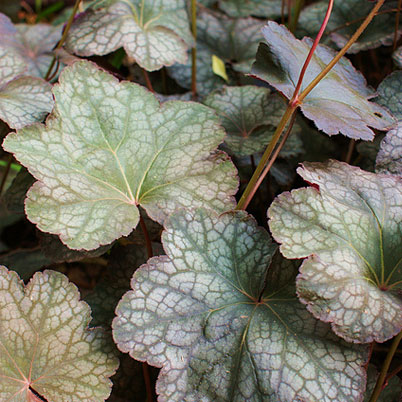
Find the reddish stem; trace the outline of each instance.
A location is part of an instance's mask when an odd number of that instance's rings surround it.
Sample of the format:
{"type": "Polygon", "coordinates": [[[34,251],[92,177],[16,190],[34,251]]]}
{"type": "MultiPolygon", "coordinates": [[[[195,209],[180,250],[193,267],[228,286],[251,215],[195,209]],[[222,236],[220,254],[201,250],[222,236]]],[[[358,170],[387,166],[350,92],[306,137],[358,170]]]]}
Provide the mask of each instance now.
{"type": "MultiPolygon", "coordinates": [[[[143,362],[142,367],[147,396],[147,402],[153,402],[153,390],[150,377],[149,366],[147,362],[143,362]]],[[[140,226],[143,232],[146,244],[148,259],[152,257],[153,255],[152,245],[150,237],[144,220],[140,214],[140,226]]]]}
{"type": "Polygon", "coordinates": [[[142,69],[143,74],[146,84],[147,88],[153,93],[155,93],[151,82],[150,79],[148,72],[144,69],[142,69]]]}
{"type": "Polygon", "coordinates": [[[292,99],[289,103],[293,106],[297,106],[299,103],[298,95],[300,91],[305,74],[308,66],[324,32],[330,17],[332,11],[334,0],[329,0],[329,2],[325,17],[318,33],[311,48],[303,66],[300,73],[299,77],[292,99]]]}

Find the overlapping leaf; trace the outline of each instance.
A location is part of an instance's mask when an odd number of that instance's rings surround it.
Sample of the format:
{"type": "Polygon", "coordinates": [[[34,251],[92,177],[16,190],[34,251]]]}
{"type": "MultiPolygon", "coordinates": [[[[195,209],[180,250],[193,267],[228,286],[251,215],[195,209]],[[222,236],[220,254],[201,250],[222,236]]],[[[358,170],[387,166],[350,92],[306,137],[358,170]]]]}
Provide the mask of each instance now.
{"type": "MultiPolygon", "coordinates": [[[[373,3],[366,0],[335,0],[331,15],[326,30],[334,43],[340,48],[344,46],[357,29],[373,7],[373,3]]],[[[361,51],[375,48],[384,45],[390,45],[393,43],[395,27],[395,13],[390,11],[397,8],[397,1],[390,1],[385,3],[381,9],[381,13],[375,17],[355,43],[349,48],[348,53],[357,53],[361,51]]],[[[306,35],[314,37],[318,32],[324,19],[328,5],[328,1],[319,1],[308,6],[302,11],[299,20],[300,30],[306,35]]]]}
{"type": "MultiPolygon", "coordinates": [[[[286,107],[285,103],[278,94],[271,94],[270,90],[266,88],[253,86],[243,86],[239,87],[226,87],[221,91],[210,94],[204,101],[204,104],[216,110],[227,133],[225,143],[231,152],[238,156],[243,156],[252,154],[263,151],[271,139],[276,128],[285,111],[286,107]]],[[[292,135],[285,147],[284,152],[286,155],[287,150],[297,151],[297,149],[301,150],[301,141],[297,136],[292,135]]]]}
{"type": "Polygon", "coordinates": [[[156,0],[152,1],[132,0],[112,0],[107,2],[104,8],[90,9],[78,16],[69,32],[65,46],[70,50],[81,56],[98,55],[107,54],[121,47],[142,67],[149,71],[157,70],[164,66],[169,66],[176,62],[182,63],[186,62],[187,55],[186,51],[191,45],[193,40],[189,28],[189,23],[184,0],[156,0]]]}
{"type": "Polygon", "coordinates": [[[315,320],[297,300],[294,285],[296,265],[274,254],[277,249],[266,231],[256,226],[255,221],[244,212],[230,212],[219,217],[204,209],[195,212],[181,211],[169,217],[162,239],[167,256],[152,258],[134,274],[132,281],[133,290],[124,295],[116,310],[117,316],[113,322],[114,338],[120,349],[135,358],[163,368],[156,386],[160,401],[271,401],[292,402],[296,400],[345,401],[362,401],[365,384],[365,373],[361,366],[366,358],[366,349],[345,343],[333,335],[327,325],[315,320]]]}
{"type": "Polygon", "coordinates": [[[402,71],[396,71],[385,79],[378,88],[379,97],[377,101],[385,106],[387,106],[398,120],[398,123],[396,128],[389,131],[381,143],[379,151],[376,160],[376,172],[396,174],[402,176],[402,102],[401,98],[402,88],[402,71]]]}
{"type": "Polygon", "coordinates": [[[352,342],[383,342],[397,334],[402,328],[402,177],[370,173],[337,161],[331,161],[326,164],[307,163],[297,171],[304,179],[318,187],[302,188],[280,195],[268,210],[270,229],[275,239],[281,243],[281,253],[288,258],[308,258],[303,262],[297,281],[298,295],[316,317],[331,324],[336,334],[352,342]]]}
{"type": "MultiPolygon", "coordinates": [[[[375,96],[375,92],[367,86],[363,75],[356,70],[346,58],[342,58],[338,63],[306,97],[301,105],[301,109],[305,116],[314,121],[319,129],[330,135],[341,133],[352,138],[370,140],[374,138],[374,133],[369,127],[384,130],[391,128],[395,122],[387,110],[367,100],[375,96]]],[[[262,43],[258,50],[257,59],[253,66],[252,74],[266,81],[283,93],[288,99],[292,97],[301,69],[309,51],[312,42],[309,38],[305,38],[301,41],[296,39],[285,27],[271,21],[262,29],[268,44],[262,43]]],[[[320,45],[315,52],[303,80],[302,90],[315,78],[334,57],[335,52],[326,46],[320,45]]]]}
{"type": "Polygon", "coordinates": [[[217,117],[209,108],[196,103],[175,101],[167,102],[161,107],[154,95],[141,86],[126,82],[121,84],[112,76],[100,70],[89,62],[79,62],[63,70],[59,85],[55,87],[56,110],[47,121],[47,125],[33,125],[7,137],[4,142],[4,149],[13,153],[38,181],[32,187],[27,195],[26,210],[28,218],[44,231],[60,235],[61,240],[70,248],[90,250],[128,234],[136,227],[139,219],[138,205],[144,207],[150,217],[159,222],[163,222],[167,215],[179,207],[188,206],[206,206],[221,211],[234,207],[233,195],[237,188],[236,172],[233,165],[225,154],[215,149],[225,136],[217,121],[217,117]]]}
{"type": "Polygon", "coordinates": [[[111,345],[106,342],[103,333],[98,329],[86,329],[90,319],[90,309],[86,303],[79,301],[78,289],[62,274],[52,271],[37,273],[25,288],[15,272],[9,271],[4,267],[0,267],[0,390],[0,398],[4,401],[36,401],[43,400],[63,402],[102,402],[110,395],[111,382],[108,378],[117,370],[118,362],[111,350],[111,345]],[[43,397],[39,400],[37,393],[43,397]]]}
{"type": "Polygon", "coordinates": [[[219,5],[222,10],[229,15],[233,17],[247,17],[251,15],[262,17],[269,19],[274,19],[281,16],[282,2],[281,0],[220,0],[219,5]]]}
{"type": "Polygon", "coordinates": [[[19,47],[21,44],[18,39],[17,31],[8,18],[0,13],[0,34],[2,38],[0,45],[0,119],[4,120],[11,128],[19,128],[37,121],[41,121],[52,109],[53,105],[53,101],[50,84],[39,78],[20,76],[27,73],[28,69],[27,59],[31,60],[29,53],[25,54],[19,47]]]}
{"type": "MultiPolygon", "coordinates": [[[[223,84],[225,81],[213,73],[212,68],[212,55],[216,55],[225,62],[230,64],[234,70],[245,73],[249,72],[256,53],[259,41],[263,39],[261,29],[264,25],[260,20],[253,18],[232,19],[220,14],[209,12],[201,12],[197,19],[197,72],[199,76],[197,78],[197,89],[201,95],[205,95],[223,84]]],[[[169,68],[170,74],[177,80],[179,84],[187,88],[191,88],[191,64],[189,61],[185,66],[177,64],[169,68]]]]}

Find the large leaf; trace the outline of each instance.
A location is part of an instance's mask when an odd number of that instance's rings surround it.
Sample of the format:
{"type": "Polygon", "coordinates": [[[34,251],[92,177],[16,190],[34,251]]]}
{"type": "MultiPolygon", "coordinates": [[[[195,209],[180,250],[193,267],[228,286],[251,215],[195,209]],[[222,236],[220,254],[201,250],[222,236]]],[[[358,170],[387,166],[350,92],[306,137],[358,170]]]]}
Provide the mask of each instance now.
{"type": "Polygon", "coordinates": [[[117,370],[118,362],[111,350],[111,345],[106,342],[103,333],[98,329],[87,329],[90,318],[90,309],[86,303],[79,301],[78,289],[62,274],[52,271],[37,273],[25,288],[15,272],[9,271],[4,267],[0,267],[0,400],[17,402],[45,400],[37,398],[37,393],[49,401],[68,402],[91,402],[104,401],[110,393],[111,383],[108,378],[117,370]]]}
{"type": "Polygon", "coordinates": [[[275,239],[281,243],[281,253],[288,258],[308,258],[303,262],[297,281],[298,295],[316,317],[331,324],[336,333],[350,342],[383,342],[397,334],[402,328],[402,178],[366,172],[341,162],[331,161],[326,164],[316,163],[307,163],[297,171],[304,179],[318,187],[302,188],[280,195],[268,210],[270,229],[275,239]]]}
{"type": "Polygon", "coordinates": [[[315,320],[297,300],[294,287],[295,265],[274,254],[277,249],[264,229],[257,227],[256,222],[244,212],[230,212],[219,217],[209,211],[202,209],[195,212],[181,211],[171,216],[162,238],[167,255],[151,259],[134,274],[132,281],[133,290],[125,294],[116,309],[117,317],[113,322],[114,338],[120,350],[127,352],[134,358],[163,368],[156,386],[160,401],[239,401],[271,401],[292,402],[296,400],[345,401],[362,401],[365,384],[365,373],[361,366],[366,358],[366,349],[346,344],[332,334],[327,325],[315,320]]]}
{"type": "Polygon", "coordinates": [[[389,131],[381,143],[379,152],[376,159],[376,172],[396,174],[402,176],[402,102],[401,98],[402,84],[402,71],[397,71],[385,78],[378,88],[379,97],[377,98],[378,103],[388,107],[398,120],[398,123],[396,128],[389,131]]]}
{"type": "MultiPolygon", "coordinates": [[[[354,33],[371,10],[373,6],[372,2],[365,0],[335,0],[330,19],[327,26],[326,31],[330,33],[330,37],[339,48],[343,47],[354,33]]],[[[395,27],[395,13],[390,11],[397,8],[397,1],[388,1],[381,9],[381,13],[375,17],[355,43],[349,48],[348,53],[357,53],[361,51],[375,48],[384,45],[391,45],[393,42],[395,27]]],[[[315,36],[318,32],[324,19],[328,5],[328,1],[319,1],[303,9],[299,19],[299,25],[304,34],[311,36],[315,36]]]]}
{"type": "Polygon", "coordinates": [[[18,159],[38,181],[30,189],[26,202],[26,211],[28,218],[44,231],[60,235],[61,240],[70,248],[91,250],[128,234],[137,226],[139,218],[138,205],[144,207],[151,218],[161,223],[174,210],[182,206],[207,206],[220,211],[231,209],[234,205],[233,195],[237,188],[237,179],[234,167],[225,154],[216,150],[224,135],[213,112],[205,106],[190,102],[170,101],[160,106],[154,95],[139,85],[127,82],[119,83],[117,79],[88,62],[80,62],[64,69],[60,77],[60,84],[53,89],[57,108],[48,120],[46,126],[38,124],[9,135],[4,142],[4,148],[18,159]]]}
{"type": "MultiPolygon", "coordinates": [[[[375,96],[375,92],[367,86],[363,75],[356,70],[346,58],[342,58],[338,63],[306,97],[301,105],[301,109],[305,116],[314,121],[319,129],[330,135],[341,133],[352,138],[370,140],[374,138],[374,133],[369,127],[384,130],[391,128],[394,123],[392,116],[385,109],[374,103],[367,100],[375,96]]],[[[285,27],[271,21],[262,30],[268,44],[262,43],[258,49],[257,58],[252,71],[254,75],[272,85],[284,94],[290,100],[292,96],[303,64],[306,58],[312,43],[311,39],[305,38],[301,41],[296,39],[285,27]]],[[[319,74],[335,55],[333,50],[320,44],[316,50],[304,76],[302,90],[319,74]]]]}
{"type": "Polygon", "coordinates": [[[71,27],[65,44],[66,48],[82,56],[107,54],[121,47],[142,67],[149,71],[157,70],[164,66],[171,65],[176,62],[185,63],[187,56],[186,52],[193,40],[189,28],[189,23],[184,0],[154,0],[150,1],[136,0],[112,0],[107,2],[106,7],[94,10],[90,9],[78,16],[71,27]]]}
{"type": "MultiPolygon", "coordinates": [[[[205,99],[203,103],[216,110],[221,119],[223,126],[227,132],[225,143],[231,152],[238,156],[250,155],[259,152],[263,151],[272,138],[273,134],[283,115],[286,108],[286,104],[282,98],[277,94],[271,94],[270,90],[266,88],[253,86],[232,87],[226,87],[221,91],[212,93],[205,99]]],[[[289,150],[301,150],[301,141],[297,136],[292,135],[284,148],[284,155],[289,150]]]]}
{"type": "Polygon", "coordinates": [[[268,19],[274,19],[281,16],[282,2],[281,0],[220,0],[219,5],[222,10],[231,16],[236,17],[246,17],[252,15],[257,16],[264,17],[268,19]]]}

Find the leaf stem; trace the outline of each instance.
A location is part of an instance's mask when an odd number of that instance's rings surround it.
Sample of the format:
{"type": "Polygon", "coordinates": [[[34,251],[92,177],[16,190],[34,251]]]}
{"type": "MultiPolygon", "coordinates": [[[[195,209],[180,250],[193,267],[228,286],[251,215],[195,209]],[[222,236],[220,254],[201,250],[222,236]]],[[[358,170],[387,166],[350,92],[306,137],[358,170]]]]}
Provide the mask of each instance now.
{"type": "MultiPolygon", "coordinates": [[[[55,49],[56,50],[61,48],[65,41],[68,33],[74,20],[74,18],[79,8],[79,6],[82,0],[76,0],[74,7],[66,25],[63,31],[63,32],[62,36],[55,49]]],[[[56,56],[54,55],[51,63],[44,78],[47,81],[49,81],[49,77],[54,66],[56,61],[56,56]]]]}
{"type": "Polygon", "coordinates": [[[196,49],[197,43],[197,0],[191,0],[191,24],[192,32],[195,43],[192,49],[192,63],[191,86],[193,99],[196,99],[197,93],[197,59],[196,61],[197,53],[197,47],[196,49]]]}
{"type": "MultiPolygon", "coordinates": [[[[142,368],[146,390],[147,398],[147,402],[153,402],[153,390],[150,377],[149,366],[146,361],[142,363],[142,368]]],[[[145,222],[143,218],[140,213],[140,221],[139,219],[141,229],[144,235],[145,240],[146,244],[147,252],[148,259],[152,257],[153,255],[152,245],[151,241],[145,222]]]]}
{"type": "Polygon", "coordinates": [[[148,72],[143,68],[142,69],[141,67],[142,71],[146,84],[147,88],[153,93],[155,93],[155,92],[152,85],[148,72]]]}
{"type": "Polygon", "coordinates": [[[303,66],[301,70],[297,84],[293,94],[293,96],[290,102],[292,104],[300,104],[300,100],[298,96],[307,68],[310,63],[314,53],[324,32],[330,17],[332,11],[334,0],[329,0],[327,10],[323,22],[311,48],[303,66]]]}
{"type": "Polygon", "coordinates": [[[276,145],[279,140],[282,133],[285,128],[287,123],[297,109],[297,105],[293,106],[289,104],[283,116],[276,129],[274,134],[261,159],[237,205],[236,210],[245,210],[250,202],[258,187],[257,184],[259,177],[263,171],[276,145]]]}
{"type": "Polygon", "coordinates": [[[349,143],[348,149],[347,152],[345,159],[345,162],[349,164],[351,160],[355,146],[355,140],[351,139],[349,143]]]}
{"type": "Polygon", "coordinates": [[[295,112],[291,117],[289,125],[285,133],[282,138],[281,142],[279,143],[266,166],[264,170],[259,177],[253,190],[250,194],[250,200],[255,194],[255,193],[270,170],[287,140],[291,132],[296,116],[295,112]]]}
{"type": "Polygon", "coordinates": [[[384,382],[392,360],[395,353],[402,338],[402,330],[394,339],[389,350],[376,383],[374,390],[369,401],[370,402],[376,402],[380,394],[384,387],[383,386],[384,382]]]}
{"type": "Polygon", "coordinates": [[[148,259],[152,257],[153,257],[152,243],[144,220],[142,216],[140,214],[140,221],[139,219],[140,225],[140,226],[144,235],[145,240],[146,244],[147,253],[148,259]]]}
{"type": "Polygon", "coordinates": [[[289,27],[289,30],[293,33],[294,33],[297,27],[298,22],[300,14],[301,11],[304,5],[305,0],[297,0],[296,3],[291,20],[289,27]]]}
{"type": "Polygon", "coordinates": [[[402,0],[398,0],[398,9],[396,14],[395,23],[395,27],[393,45],[393,51],[395,51],[397,46],[398,39],[398,35],[400,18],[400,13],[402,4],[402,0]]]}
{"type": "Polygon", "coordinates": [[[352,36],[347,43],[337,54],[331,61],[322,71],[321,73],[317,75],[315,79],[303,90],[299,97],[299,102],[302,102],[304,99],[315,87],[328,73],[346,53],[353,44],[354,44],[374,17],[383,4],[385,0],[378,0],[378,1],[364,21],[358,29],[352,36]]]}

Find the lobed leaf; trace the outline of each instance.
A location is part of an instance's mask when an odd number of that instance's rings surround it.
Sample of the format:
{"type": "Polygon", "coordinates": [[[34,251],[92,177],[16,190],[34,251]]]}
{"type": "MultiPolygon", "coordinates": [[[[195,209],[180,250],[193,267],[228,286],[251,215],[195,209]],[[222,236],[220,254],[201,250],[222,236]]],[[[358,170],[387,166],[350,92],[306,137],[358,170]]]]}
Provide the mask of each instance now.
{"type": "Polygon", "coordinates": [[[347,344],[332,334],[328,326],[314,319],[296,299],[294,284],[296,265],[274,253],[277,249],[264,229],[257,227],[256,221],[244,212],[231,212],[218,216],[204,208],[193,212],[182,210],[172,215],[166,224],[162,239],[167,256],[154,257],[136,271],[131,282],[133,290],[124,295],[116,310],[117,316],[112,323],[115,342],[121,351],[128,352],[134,358],[162,368],[157,384],[160,401],[271,401],[292,402],[296,400],[345,401],[362,401],[365,384],[365,373],[361,366],[367,357],[366,348],[347,344]]]}
{"type": "Polygon", "coordinates": [[[162,223],[168,215],[179,207],[206,206],[221,211],[231,209],[234,205],[234,194],[237,188],[236,170],[225,153],[216,150],[224,135],[213,112],[205,106],[190,102],[170,101],[160,106],[154,95],[141,86],[127,82],[119,83],[117,79],[84,60],[64,69],[53,91],[56,102],[56,109],[48,119],[46,126],[38,124],[8,135],[3,145],[8,152],[12,152],[37,180],[28,193],[25,206],[28,218],[43,231],[59,235],[62,241],[70,248],[91,250],[128,234],[136,227],[139,219],[138,205],[142,206],[151,218],[162,223]]]}
{"type": "Polygon", "coordinates": [[[394,62],[399,69],[402,68],[402,46],[401,46],[397,48],[392,55],[394,62]]]}
{"type": "MultiPolygon", "coordinates": [[[[341,133],[355,139],[373,140],[374,132],[368,127],[384,130],[391,128],[395,122],[387,110],[367,100],[375,96],[375,92],[367,86],[363,75],[354,69],[352,65],[346,58],[342,58],[338,63],[306,97],[300,107],[305,116],[313,121],[319,129],[330,135],[341,133]]],[[[292,96],[303,64],[307,56],[312,43],[311,39],[305,38],[301,41],[296,39],[286,28],[270,20],[263,30],[267,43],[260,44],[252,71],[253,75],[267,82],[283,93],[289,100],[292,96]]],[[[302,90],[319,74],[335,55],[334,50],[319,44],[314,54],[303,79],[302,90]]]]}
{"type": "Polygon", "coordinates": [[[4,267],[0,267],[0,347],[2,351],[0,355],[0,399],[15,402],[38,401],[37,393],[49,401],[68,402],[92,402],[103,401],[110,395],[111,383],[108,378],[117,370],[118,362],[111,350],[111,345],[105,342],[104,334],[98,329],[87,329],[90,318],[90,309],[86,303],[79,301],[78,289],[63,275],[54,271],[37,272],[25,288],[15,272],[9,271],[4,267]]]}
{"type": "Polygon", "coordinates": [[[402,177],[370,173],[337,161],[330,161],[326,164],[316,163],[305,163],[297,172],[307,181],[317,187],[304,188],[281,194],[272,204],[268,211],[270,229],[274,237],[281,245],[280,250],[286,258],[307,258],[300,267],[300,273],[297,279],[297,289],[299,297],[313,315],[325,322],[330,322],[335,333],[350,342],[384,342],[402,330],[402,235],[402,177]]]}
{"type": "Polygon", "coordinates": [[[192,45],[193,40],[189,28],[189,23],[184,0],[154,0],[145,2],[141,0],[112,0],[107,2],[103,8],[90,9],[79,15],[75,20],[69,32],[65,45],[67,49],[81,56],[104,55],[123,47],[128,55],[134,59],[140,66],[149,71],[153,71],[172,64],[176,62],[185,63],[187,58],[186,50],[192,45]]]}

